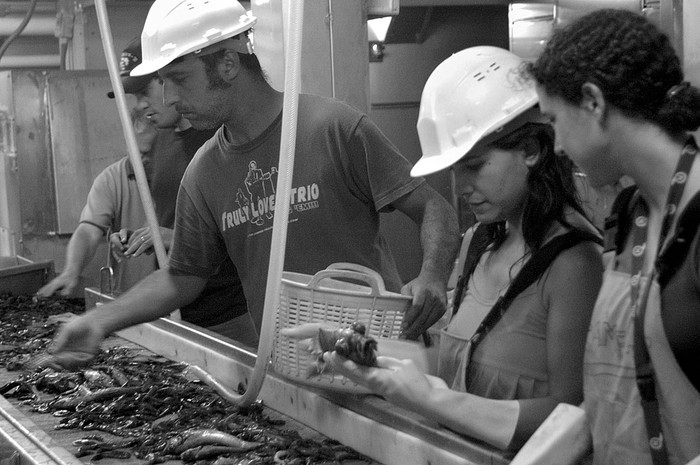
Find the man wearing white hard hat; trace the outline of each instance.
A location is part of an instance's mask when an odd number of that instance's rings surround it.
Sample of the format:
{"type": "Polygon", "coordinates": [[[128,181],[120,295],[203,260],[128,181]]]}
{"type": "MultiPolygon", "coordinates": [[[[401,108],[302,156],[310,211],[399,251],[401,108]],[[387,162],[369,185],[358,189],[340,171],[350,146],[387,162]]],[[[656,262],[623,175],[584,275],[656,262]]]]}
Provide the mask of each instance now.
{"type": "MultiPolygon", "coordinates": [[[[108,168],[95,180],[82,213],[79,227],[72,237],[63,272],[36,293],[42,297],[58,292],[70,294],[78,282],[78,277],[108,232],[112,256],[111,263],[115,278],[110,290],[102,291],[119,295],[157,269],[150,227],[147,223],[131,164],[127,157],[108,168]]],[[[215,130],[196,130],[174,108],[163,106],[162,88],[155,73],[132,78],[128,73],[142,62],[141,41],[138,37],[130,41],[122,51],[119,63],[121,80],[125,93],[133,95],[137,99],[132,112],[139,117],[133,122],[136,133],[162,239],[166,250],[170,248],[174,223],[176,198],[181,178],[197,149],[214,134],[215,130]]],[[[244,294],[234,266],[228,259],[209,280],[203,292],[190,304],[179,308],[182,320],[228,337],[234,337],[245,345],[256,344],[257,335],[248,314],[244,294]]],[[[111,90],[106,97],[115,98],[111,90]]]]}
{"type": "MultiPolygon", "coordinates": [[[[228,255],[237,267],[252,317],[260,329],[270,251],[275,196],[273,191],[279,155],[283,95],[268,84],[253,49],[251,31],[256,19],[234,0],[193,0],[185,2],[158,0],[151,7],[142,34],[143,62],[131,72],[132,77],[157,72],[163,81],[164,100],[199,129],[219,127],[218,133],[199,150],[183,178],[178,197],[175,232],[168,270],[158,271],[118,300],[64,327],[56,339],[56,350],[93,352],[104,335],[123,327],[159,317],[190,301],[201,289],[207,278],[228,255]],[[256,191],[256,202],[252,202],[252,190],[256,191]],[[258,172],[248,175],[252,165],[258,172]]],[[[284,270],[313,274],[336,262],[351,262],[379,271],[388,290],[413,294],[413,305],[405,317],[405,336],[415,339],[445,313],[446,285],[459,242],[456,214],[450,204],[421,178],[410,177],[410,164],[366,116],[340,101],[309,95],[300,95],[297,140],[284,270]],[[423,260],[420,275],[404,286],[387,243],[379,232],[379,212],[400,210],[420,225],[423,260]]]]}

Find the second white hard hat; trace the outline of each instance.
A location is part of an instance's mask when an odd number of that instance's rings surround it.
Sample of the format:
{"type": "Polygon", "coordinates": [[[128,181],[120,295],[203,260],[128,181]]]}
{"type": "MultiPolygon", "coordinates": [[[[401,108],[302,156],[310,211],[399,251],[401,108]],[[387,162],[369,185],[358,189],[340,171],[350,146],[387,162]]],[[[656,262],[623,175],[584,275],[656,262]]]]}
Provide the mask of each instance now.
{"type": "Polygon", "coordinates": [[[523,62],[521,58],[507,50],[491,46],[479,46],[466,49],[454,54],[445,60],[432,72],[423,89],[417,126],[423,157],[413,166],[411,176],[423,176],[446,168],[457,162],[484,137],[502,130],[505,125],[534,107],[538,101],[532,80],[523,77],[520,69],[523,62]]]}
{"type": "MultiPolygon", "coordinates": [[[[149,10],[141,37],[143,60],[141,64],[132,70],[131,76],[139,76],[156,72],[177,58],[245,32],[255,24],[256,18],[236,0],[156,0],[149,10]]],[[[252,49],[248,43],[248,53],[252,53],[252,49]]]]}

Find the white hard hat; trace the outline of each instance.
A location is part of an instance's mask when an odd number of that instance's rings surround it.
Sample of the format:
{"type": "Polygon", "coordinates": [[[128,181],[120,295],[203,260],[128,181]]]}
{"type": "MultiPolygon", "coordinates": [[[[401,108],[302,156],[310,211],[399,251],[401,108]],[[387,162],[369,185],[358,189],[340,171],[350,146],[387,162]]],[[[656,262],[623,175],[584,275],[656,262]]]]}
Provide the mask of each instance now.
{"type": "Polygon", "coordinates": [[[534,107],[538,101],[532,80],[523,77],[519,71],[524,60],[507,50],[491,46],[477,46],[463,50],[446,59],[432,72],[423,89],[417,128],[423,155],[410,172],[415,177],[430,174],[446,168],[457,162],[484,137],[502,130],[505,125],[534,107]]]}
{"type": "MultiPolygon", "coordinates": [[[[245,32],[255,24],[256,18],[236,0],[156,0],[151,7],[147,16],[141,37],[143,59],[142,63],[131,71],[131,76],[139,76],[156,72],[177,58],[245,32]]],[[[252,53],[252,46],[249,41],[245,45],[248,53],[252,53]]]]}

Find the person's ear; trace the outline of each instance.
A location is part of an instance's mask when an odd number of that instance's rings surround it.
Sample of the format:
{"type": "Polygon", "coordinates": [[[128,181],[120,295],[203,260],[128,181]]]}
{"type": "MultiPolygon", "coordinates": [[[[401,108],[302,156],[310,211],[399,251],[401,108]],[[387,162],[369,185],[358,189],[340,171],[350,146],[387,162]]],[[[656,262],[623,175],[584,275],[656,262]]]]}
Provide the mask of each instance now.
{"type": "Polygon", "coordinates": [[[537,137],[529,136],[525,141],[523,146],[524,158],[525,165],[529,168],[534,167],[538,162],[540,157],[541,151],[541,147],[539,141],[537,137]]]}
{"type": "Polygon", "coordinates": [[[599,118],[603,118],[606,112],[606,101],[602,90],[595,84],[586,81],[581,88],[581,93],[582,97],[580,106],[581,108],[599,118]]]}
{"type": "Polygon", "coordinates": [[[240,61],[240,58],[237,52],[233,50],[227,49],[224,54],[222,59],[219,65],[219,71],[223,80],[227,82],[233,81],[240,71],[242,65],[240,61]]]}

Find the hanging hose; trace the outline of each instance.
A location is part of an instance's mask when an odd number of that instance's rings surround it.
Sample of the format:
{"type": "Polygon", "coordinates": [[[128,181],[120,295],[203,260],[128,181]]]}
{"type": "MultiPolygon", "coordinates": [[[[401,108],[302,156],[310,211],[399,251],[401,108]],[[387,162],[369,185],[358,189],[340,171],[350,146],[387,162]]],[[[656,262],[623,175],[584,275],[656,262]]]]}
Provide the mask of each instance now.
{"type": "Polygon", "coordinates": [[[148,184],[129,111],[126,103],[124,91],[117,65],[118,61],[114,52],[113,41],[106,8],[105,0],[95,0],[95,4],[102,41],[111,82],[115,97],[126,141],[130,161],[134,170],[138,188],[152,236],[156,255],[159,267],[163,269],[167,267],[167,257],[148,184]]]}
{"type": "MultiPolygon", "coordinates": [[[[284,102],[282,120],[279,173],[276,189],[276,197],[271,244],[271,249],[260,338],[255,366],[245,394],[239,395],[226,390],[216,389],[230,402],[243,405],[250,405],[256,400],[262,386],[271,355],[274,337],[275,314],[279,305],[280,289],[285,255],[292,175],[293,171],[296,140],[298,98],[300,83],[300,61],[302,42],[304,0],[286,0],[288,16],[284,23],[285,31],[285,69],[284,102]]],[[[196,374],[206,382],[206,372],[198,367],[193,367],[196,374]]]]}
{"type": "Polygon", "coordinates": [[[25,28],[29,22],[33,14],[38,0],[31,0],[28,11],[22,21],[18,26],[16,30],[9,36],[5,40],[0,47],[0,62],[2,58],[10,44],[20,35],[25,28]]]}

